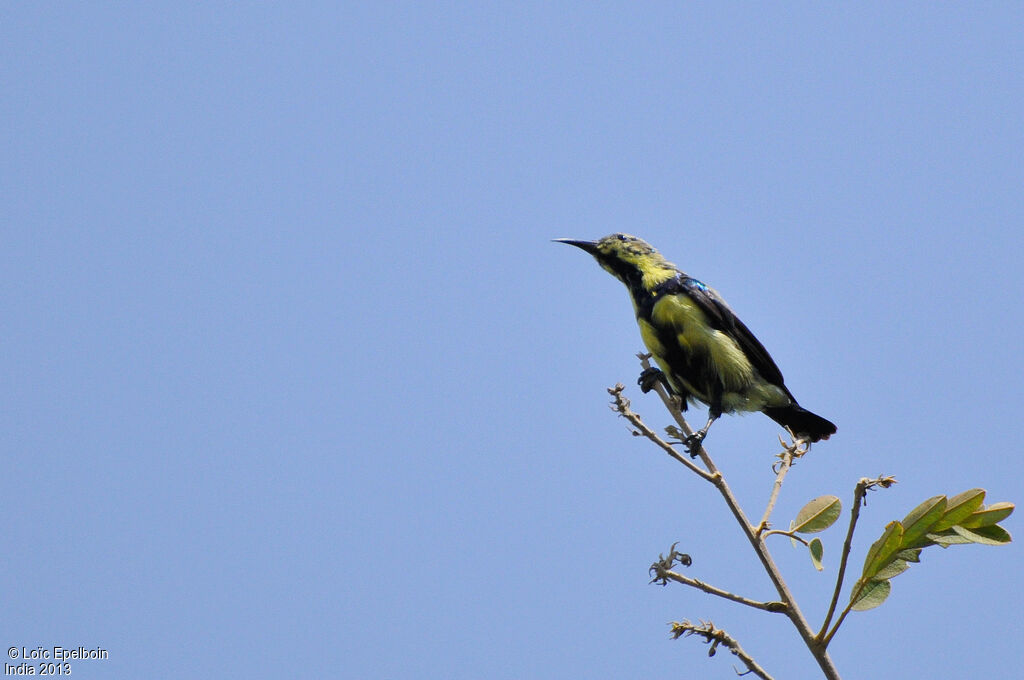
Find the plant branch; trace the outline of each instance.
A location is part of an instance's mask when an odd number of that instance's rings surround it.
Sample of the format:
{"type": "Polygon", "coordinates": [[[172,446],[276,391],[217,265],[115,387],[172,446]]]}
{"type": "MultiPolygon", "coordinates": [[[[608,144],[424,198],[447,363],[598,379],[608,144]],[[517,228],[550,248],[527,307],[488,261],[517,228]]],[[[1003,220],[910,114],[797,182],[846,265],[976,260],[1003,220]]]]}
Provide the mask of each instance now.
{"type": "Polygon", "coordinates": [[[852,545],[852,539],[859,516],[861,505],[866,503],[866,493],[877,486],[887,488],[897,481],[892,477],[882,476],[874,479],[863,478],[856,484],[854,492],[854,500],[851,510],[851,515],[838,570],[836,583],[831,602],[823,623],[816,638],[824,648],[828,645],[852,607],[853,599],[843,611],[833,628],[826,634],[835,612],[842,587],[852,545]]]}
{"type": "Polygon", "coordinates": [[[799,542],[805,546],[809,545],[809,541],[799,536],[796,531],[778,530],[769,530],[761,533],[762,539],[772,535],[781,535],[786,536],[795,541],[799,542]]]}
{"type": "Polygon", "coordinates": [[[851,598],[851,602],[847,604],[847,605],[840,614],[835,624],[823,641],[822,644],[826,646],[831,642],[831,640],[853,607],[853,601],[851,598]]]}
{"type": "MultiPolygon", "coordinates": [[[[653,388],[670,413],[685,437],[692,435],[694,431],[682,415],[680,404],[674,396],[670,395],[665,387],[661,382],[656,382],[653,388]]],[[[701,443],[696,453],[701,459],[708,471],[712,476],[720,473],[701,443]]],[[[652,368],[650,361],[651,354],[640,353],[636,355],[640,360],[642,367],[646,370],[652,368]]]]}
{"type": "Polygon", "coordinates": [[[737,671],[738,676],[752,673],[763,680],[774,680],[747,652],[745,652],[737,641],[723,630],[715,628],[711,622],[703,622],[699,625],[693,624],[688,621],[682,622],[673,622],[671,633],[674,639],[684,636],[696,635],[704,638],[706,643],[711,644],[709,651],[709,656],[714,656],[719,645],[725,646],[744,663],[748,670],[742,673],[737,671]]]}
{"type": "Polygon", "coordinates": [[[825,635],[834,615],[841,592],[848,560],[852,546],[852,539],[859,516],[861,504],[863,500],[868,479],[863,477],[855,486],[854,496],[848,529],[844,542],[840,561],[838,569],[836,582],[832,598],[822,626],[816,637],[827,645],[825,635]]]}
{"type": "Polygon", "coordinates": [[[778,497],[784,479],[792,465],[794,458],[801,456],[806,452],[806,445],[801,441],[796,441],[791,445],[787,446],[780,436],[780,442],[784,448],[783,452],[779,456],[781,461],[767,506],[760,522],[757,528],[757,534],[759,535],[766,530],[769,524],[769,519],[778,497]],[[804,447],[801,451],[797,448],[803,443],[804,447]]]}
{"type": "Polygon", "coordinates": [[[619,383],[612,388],[607,389],[608,393],[613,396],[612,410],[616,411],[636,428],[634,435],[646,437],[657,445],[673,458],[707,481],[714,482],[713,475],[701,469],[690,460],[675,450],[672,445],[662,439],[641,420],[638,414],[631,410],[630,401],[622,395],[624,388],[623,384],[619,383]]]}
{"type": "Polygon", "coordinates": [[[657,570],[654,582],[661,580],[666,582],[670,580],[695,588],[704,592],[754,608],[770,612],[778,612],[785,613],[788,608],[784,602],[778,601],[763,602],[744,597],[721,589],[699,580],[691,578],[670,570],[657,570]]]}

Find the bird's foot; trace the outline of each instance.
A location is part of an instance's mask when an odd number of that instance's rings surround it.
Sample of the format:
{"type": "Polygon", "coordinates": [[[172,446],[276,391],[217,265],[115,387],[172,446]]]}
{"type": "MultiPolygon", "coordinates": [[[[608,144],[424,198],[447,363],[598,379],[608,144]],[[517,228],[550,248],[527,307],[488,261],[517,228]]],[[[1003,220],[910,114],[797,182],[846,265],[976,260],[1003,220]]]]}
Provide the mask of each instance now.
{"type": "Polygon", "coordinates": [[[659,368],[652,367],[644,370],[641,374],[637,382],[643,393],[647,393],[654,389],[659,382],[667,386],[667,381],[663,372],[659,368]]]}
{"type": "Polygon", "coordinates": [[[691,458],[696,458],[700,451],[703,441],[707,433],[705,429],[691,434],[686,437],[683,442],[691,458]]]}

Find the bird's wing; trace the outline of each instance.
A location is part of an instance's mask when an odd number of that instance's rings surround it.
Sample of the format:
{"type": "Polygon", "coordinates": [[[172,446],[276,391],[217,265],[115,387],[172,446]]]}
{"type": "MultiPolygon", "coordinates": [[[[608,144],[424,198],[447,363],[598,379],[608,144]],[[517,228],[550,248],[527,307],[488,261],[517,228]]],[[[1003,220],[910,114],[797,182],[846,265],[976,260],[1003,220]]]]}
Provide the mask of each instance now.
{"type": "Polygon", "coordinates": [[[709,324],[717,330],[723,331],[735,340],[753,366],[766,381],[785,389],[783,377],[780,370],[762,344],[735,314],[724,300],[716,291],[700,281],[687,276],[680,276],[673,282],[700,307],[708,319],[709,324]]]}

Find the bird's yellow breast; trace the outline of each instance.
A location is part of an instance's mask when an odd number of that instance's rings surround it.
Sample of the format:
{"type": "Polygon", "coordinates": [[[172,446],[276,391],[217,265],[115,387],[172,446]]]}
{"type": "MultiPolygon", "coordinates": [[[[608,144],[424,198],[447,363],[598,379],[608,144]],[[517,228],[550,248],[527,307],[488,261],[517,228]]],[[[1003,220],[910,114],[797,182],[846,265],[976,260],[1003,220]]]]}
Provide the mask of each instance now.
{"type": "MultiPolygon", "coordinates": [[[[706,315],[694,301],[685,295],[669,295],[654,303],[650,319],[656,328],[671,328],[676,334],[677,341],[682,349],[693,356],[703,356],[713,367],[712,373],[717,373],[725,392],[741,391],[750,385],[754,378],[754,369],[742,350],[729,335],[710,326],[706,315]]],[[[656,335],[652,329],[646,334],[641,324],[642,337],[653,354],[659,354],[648,340],[648,335],[656,335]]]]}

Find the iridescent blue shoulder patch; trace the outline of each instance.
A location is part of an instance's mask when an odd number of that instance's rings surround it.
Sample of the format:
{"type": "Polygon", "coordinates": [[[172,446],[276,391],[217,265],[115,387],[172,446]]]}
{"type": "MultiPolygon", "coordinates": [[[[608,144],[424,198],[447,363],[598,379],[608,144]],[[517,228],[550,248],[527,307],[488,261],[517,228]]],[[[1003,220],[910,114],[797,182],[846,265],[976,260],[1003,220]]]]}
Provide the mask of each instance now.
{"type": "Polygon", "coordinates": [[[691,277],[688,281],[689,284],[698,289],[704,292],[708,291],[708,287],[702,282],[691,277]]]}

